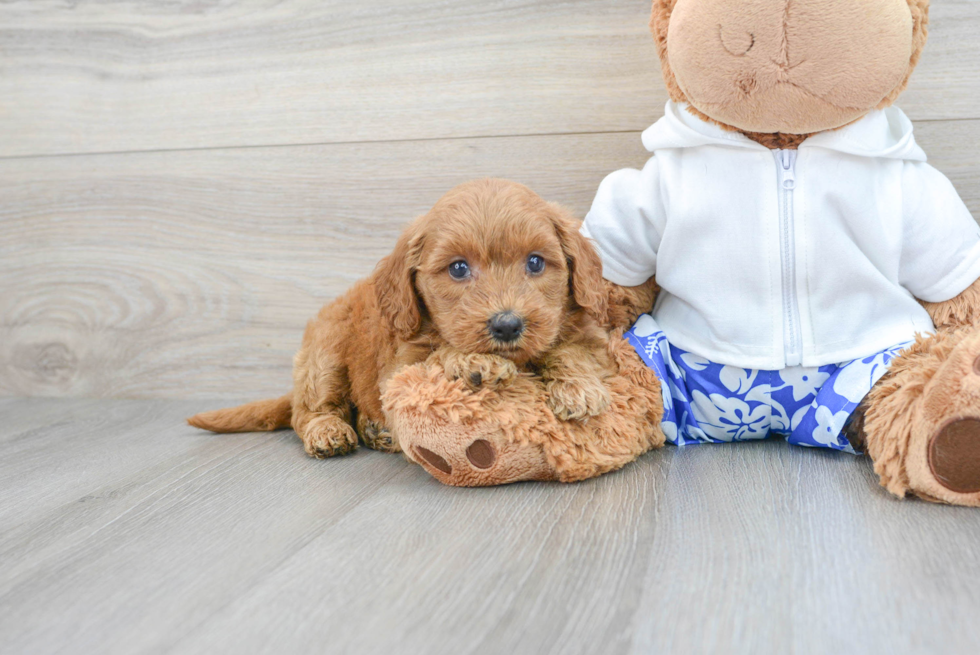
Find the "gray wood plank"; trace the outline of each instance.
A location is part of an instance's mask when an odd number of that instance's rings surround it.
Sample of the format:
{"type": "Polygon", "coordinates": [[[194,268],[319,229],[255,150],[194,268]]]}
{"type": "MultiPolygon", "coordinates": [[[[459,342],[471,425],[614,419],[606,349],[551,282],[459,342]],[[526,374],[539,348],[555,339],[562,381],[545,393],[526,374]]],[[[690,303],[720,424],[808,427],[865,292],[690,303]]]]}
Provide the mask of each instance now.
{"type": "Polygon", "coordinates": [[[510,519],[505,525],[491,509],[444,507],[393,497],[394,508],[379,508],[376,515],[338,525],[346,549],[314,544],[180,643],[180,650],[202,654],[220,647],[314,653],[325,638],[340,652],[497,653],[750,653],[769,652],[828,653],[977,652],[980,630],[969,618],[979,607],[976,588],[980,570],[973,548],[980,531],[980,517],[970,510],[891,500],[877,487],[865,460],[797,449],[777,442],[668,450],[650,454],[618,475],[558,490],[563,500],[554,502],[547,487],[497,490],[489,504],[510,519]],[[358,540],[396,532],[386,509],[418,523],[411,542],[388,542],[368,574],[353,549],[358,540]],[[533,509],[525,511],[523,494],[534,497],[533,509]],[[323,601],[331,596],[349,599],[342,605],[323,601]],[[282,610],[289,620],[268,611],[270,606],[282,610]]]}
{"type": "MultiPolygon", "coordinates": [[[[0,46],[5,68],[0,80],[0,156],[192,148],[639,130],[651,122],[666,100],[648,27],[649,1],[589,0],[498,0],[488,3],[436,0],[264,0],[260,2],[147,2],[22,0],[0,3],[0,46]]],[[[919,120],[979,118],[980,94],[980,14],[976,0],[944,0],[933,3],[931,43],[902,105],[919,120]]]]}
{"type": "Polygon", "coordinates": [[[650,567],[637,608],[633,647],[636,652],[721,652],[868,653],[975,652],[980,645],[980,630],[970,618],[980,606],[976,584],[980,569],[974,546],[980,534],[980,516],[970,510],[895,500],[880,489],[867,459],[768,443],[690,449],[674,456],[663,503],[670,509],[658,525],[659,551],[670,554],[650,567]],[[694,630],[684,617],[699,617],[703,622],[694,630]]]}
{"type": "Polygon", "coordinates": [[[423,472],[399,457],[365,453],[324,463],[305,457],[292,432],[218,437],[183,426],[182,417],[202,403],[162,403],[149,401],[36,401],[32,403],[64,419],[31,438],[35,458],[28,459],[15,442],[2,441],[0,461],[22,470],[19,476],[0,475],[0,497],[6,515],[0,537],[0,652],[144,652],[163,649],[278,564],[398,475],[423,472]],[[76,439],[72,452],[52,453],[48,442],[76,439]],[[89,413],[101,416],[98,424],[88,424],[89,413]],[[80,420],[69,418],[75,411],[83,414],[80,420]]]}
{"type": "MultiPolygon", "coordinates": [[[[182,438],[174,438],[158,443],[153,438],[159,430],[172,430],[175,426],[175,409],[182,406],[188,412],[202,408],[207,403],[189,402],[179,405],[160,401],[148,402],[121,401],[109,404],[83,399],[69,399],[55,404],[45,399],[21,399],[14,408],[5,412],[0,438],[4,455],[0,463],[0,476],[7,490],[21,490],[0,498],[0,523],[10,530],[68,502],[83,498],[83,502],[99,506],[105,498],[102,486],[132,475],[135,469],[141,475],[151,468],[162,466],[164,475],[187,457],[208,460],[237,453],[242,446],[234,440],[216,440],[207,433],[187,428],[182,438]],[[139,433],[131,437],[119,428],[125,425],[127,430],[138,429],[139,433]]],[[[262,439],[245,438],[246,445],[253,446],[262,439]]]]}
{"type": "Polygon", "coordinates": [[[367,506],[341,523],[179,643],[180,652],[205,653],[220,647],[303,653],[312,652],[328,640],[335,652],[380,653],[565,653],[622,651],[615,644],[629,634],[635,599],[662,511],[659,497],[673,453],[672,449],[651,455],[623,471],[592,482],[568,486],[531,484],[481,490],[450,490],[431,481],[408,480],[385,496],[385,502],[367,506]],[[284,615],[265,614],[262,607],[279,606],[284,615]],[[374,544],[367,558],[357,545],[364,543],[374,544]],[[296,631],[298,625],[318,626],[310,631],[296,631]]]}
{"type": "MultiPolygon", "coordinates": [[[[13,397],[0,397],[0,442],[20,438],[30,431],[42,429],[64,419],[62,412],[50,413],[47,410],[49,406],[43,403],[35,406],[32,399],[13,397]]],[[[70,403],[65,405],[65,408],[72,407],[70,403]]]]}
{"type": "Polygon", "coordinates": [[[980,221],[980,157],[972,149],[966,145],[980,142],[980,121],[955,122],[938,121],[919,123],[914,126],[916,139],[926,152],[930,163],[949,177],[976,220],[980,221]]]}
{"type": "MultiPolygon", "coordinates": [[[[390,248],[405,222],[428,208],[446,189],[469,178],[490,175],[517,179],[584,216],[601,179],[616,168],[641,165],[646,156],[635,133],[244,149],[0,160],[0,287],[0,395],[119,397],[258,397],[279,395],[289,387],[291,359],[305,324],[321,305],[367,273],[390,248]]],[[[950,176],[975,215],[980,217],[980,160],[967,144],[980,142],[980,120],[917,123],[918,138],[936,165],[950,176]]]]}
{"type": "Polygon", "coordinates": [[[620,472],[578,485],[532,484],[477,490],[446,488],[400,457],[367,452],[332,461],[305,459],[291,434],[203,437],[188,432],[178,419],[202,403],[146,401],[68,401],[47,399],[7,412],[18,421],[30,415],[40,428],[50,416],[57,421],[34,436],[41,452],[49,442],[76,433],[79,458],[102,453],[105,476],[74,483],[62,459],[27,461],[15,441],[0,438],[0,463],[11,456],[33,473],[16,478],[0,474],[0,498],[30,504],[64,485],[61,495],[0,534],[0,648],[3,652],[68,653],[356,652],[361,653],[759,653],[974,653],[980,645],[980,629],[975,622],[980,584],[980,512],[892,499],[878,487],[866,459],[790,447],[782,442],[672,448],[649,454],[620,472]],[[126,454],[143,448],[144,463],[126,454]],[[91,416],[113,417],[96,425],[91,416]]]}
{"type": "Polygon", "coordinates": [[[593,135],[132,154],[0,161],[0,287],[0,395],[227,397],[282,394],[291,385],[290,366],[305,324],[323,304],[372,270],[410,219],[426,211],[447,189],[470,178],[493,175],[525,181],[549,199],[563,201],[583,215],[603,175],[618,167],[641,164],[646,157],[636,134],[593,135]]]}

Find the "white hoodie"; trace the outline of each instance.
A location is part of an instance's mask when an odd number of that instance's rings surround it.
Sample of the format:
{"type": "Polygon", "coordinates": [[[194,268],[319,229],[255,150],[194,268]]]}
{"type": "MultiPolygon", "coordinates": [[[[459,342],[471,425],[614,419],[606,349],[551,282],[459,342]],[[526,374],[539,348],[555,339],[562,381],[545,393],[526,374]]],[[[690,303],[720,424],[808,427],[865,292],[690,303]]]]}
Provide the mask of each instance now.
{"type": "Polygon", "coordinates": [[[772,151],[746,137],[694,117],[682,104],[669,103],[664,117],[641,135],[645,148],[654,153],[642,170],[626,169],[612,173],[602,183],[581,232],[593,240],[602,260],[604,277],[619,285],[636,286],[655,274],[662,290],[652,314],[672,344],[715,362],[751,369],[777,370],[790,366],[820,366],[868,356],[935,329],[930,317],[916,300],[945,301],[959,294],[980,277],[980,229],[947,178],[926,163],[926,156],[913,139],[911,121],[897,107],[874,112],[850,126],[809,137],[797,150],[772,151]]]}

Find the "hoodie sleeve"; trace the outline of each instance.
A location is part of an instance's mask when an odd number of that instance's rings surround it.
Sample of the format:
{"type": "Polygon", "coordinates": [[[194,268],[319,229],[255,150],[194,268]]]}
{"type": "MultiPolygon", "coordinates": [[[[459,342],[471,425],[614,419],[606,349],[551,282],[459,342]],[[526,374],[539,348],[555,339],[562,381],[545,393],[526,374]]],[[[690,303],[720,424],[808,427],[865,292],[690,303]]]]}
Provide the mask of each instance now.
{"type": "Polygon", "coordinates": [[[665,211],[660,194],[660,178],[657,161],[654,155],[641,170],[623,169],[608,175],[602,182],[581,230],[583,235],[592,240],[602,261],[604,278],[623,286],[638,286],[656,274],[657,254],[666,218],[665,211]]]}
{"type": "Polygon", "coordinates": [[[932,166],[922,162],[906,162],[903,173],[903,208],[904,236],[900,268],[900,283],[917,298],[929,302],[942,302],[957,296],[980,277],[980,228],[948,179],[932,166]]]}

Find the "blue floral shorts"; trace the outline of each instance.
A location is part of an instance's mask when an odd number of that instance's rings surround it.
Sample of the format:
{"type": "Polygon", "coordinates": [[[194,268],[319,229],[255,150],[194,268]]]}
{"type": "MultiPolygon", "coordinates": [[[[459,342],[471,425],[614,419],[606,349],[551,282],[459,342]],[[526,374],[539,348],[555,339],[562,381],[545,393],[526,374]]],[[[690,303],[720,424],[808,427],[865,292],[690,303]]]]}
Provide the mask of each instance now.
{"type": "Polygon", "coordinates": [[[900,344],[866,358],[818,367],[791,367],[776,371],[752,370],[714,363],[670,345],[657,323],[650,315],[643,315],[625,336],[648,366],[654,370],[662,383],[664,405],[663,430],[669,442],[680,445],[765,439],[772,434],[785,437],[789,443],[803,446],[828,448],[856,453],[842,433],[852,413],[875,384],[886,372],[890,363],[911,341],[900,344]]]}

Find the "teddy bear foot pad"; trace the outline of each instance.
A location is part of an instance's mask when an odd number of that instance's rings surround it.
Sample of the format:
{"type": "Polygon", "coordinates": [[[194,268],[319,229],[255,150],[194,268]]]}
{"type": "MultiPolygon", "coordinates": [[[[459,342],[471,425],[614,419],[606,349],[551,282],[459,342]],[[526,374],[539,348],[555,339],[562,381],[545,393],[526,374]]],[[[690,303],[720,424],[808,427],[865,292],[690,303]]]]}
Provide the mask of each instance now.
{"type": "Polygon", "coordinates": [[[953,492],[970,494],[980,492],[980,419],[968,418],[953,421],[941,430],[930,440],[928,452],[928,461],[930,469],[939,484],[953,492]]]}
{"type": "MultiPolygon", "coordinates": [[[[476,439],[465,449],[465,455],[470,464],[477,469],[484,470],[491,468],[497,460],[496,450],[490,442],[485,439],[476,439]]],[[[452,467],[447,460],[436,453],[421,446],[416,446],[414,450],[417,458],[423,460],[431,466],[447,475],[452,473],[452,467]]]]}
{"type": "Polygon", "coordinates": [[[980,331],[972,331],[954,346],[924,389],[912,434],[907,463],[910,485],[920,497],[930,500],[963,505],[980,506],[980,331]]]}

